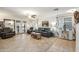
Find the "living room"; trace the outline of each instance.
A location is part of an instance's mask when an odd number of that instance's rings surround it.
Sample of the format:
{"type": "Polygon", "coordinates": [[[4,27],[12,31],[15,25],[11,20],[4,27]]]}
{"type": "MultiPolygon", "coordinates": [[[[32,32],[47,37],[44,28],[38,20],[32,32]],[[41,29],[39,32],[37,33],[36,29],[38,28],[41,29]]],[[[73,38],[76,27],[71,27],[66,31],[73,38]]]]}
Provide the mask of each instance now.
{"type": "Polygon", "coordinates": [[[79,8],[69,7],[57,7],[59,8],[55,7],[0,7],[0,38],[1,36],[0,41],[0,51],[3,52],[75,52],[76,44],[76,37],[75,39],[76,34],[74,32],[74,11],[79,10],[79,8]]]}

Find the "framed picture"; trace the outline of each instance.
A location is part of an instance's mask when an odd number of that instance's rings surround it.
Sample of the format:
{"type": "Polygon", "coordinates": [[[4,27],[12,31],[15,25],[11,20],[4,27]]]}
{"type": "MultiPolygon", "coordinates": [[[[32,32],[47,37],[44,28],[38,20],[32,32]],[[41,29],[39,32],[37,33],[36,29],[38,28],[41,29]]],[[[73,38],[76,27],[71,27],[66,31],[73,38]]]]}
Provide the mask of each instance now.
{"type": "Polygon", "coordinates": [[[3,21],[0,21],[0,28],[4,27],[4,25],[3,21]]]}
{"type": "Polygon", "coordinates": [[[49,26],[49,22],[47,21],[42,21],[42,26],[44,26],[48,27],[49,26]]]}

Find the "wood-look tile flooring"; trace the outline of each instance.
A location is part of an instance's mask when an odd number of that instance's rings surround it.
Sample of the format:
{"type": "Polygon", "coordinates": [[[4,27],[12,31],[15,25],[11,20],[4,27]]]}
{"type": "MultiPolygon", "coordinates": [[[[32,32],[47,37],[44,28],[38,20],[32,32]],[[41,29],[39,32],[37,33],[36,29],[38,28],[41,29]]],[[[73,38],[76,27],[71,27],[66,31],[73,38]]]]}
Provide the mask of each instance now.
{"type": "Polygon", "coordinates": [[[21,34],[17,35],[11,38],[5,39],[0,39],[0,52],[74,52],[75,50],[75,41],[71,41],[63,39],[61,39],[53,37],[50,38],[42,37],[41,40],[37,40],[32,38],[30,35],[24,34],[21,34]]]}

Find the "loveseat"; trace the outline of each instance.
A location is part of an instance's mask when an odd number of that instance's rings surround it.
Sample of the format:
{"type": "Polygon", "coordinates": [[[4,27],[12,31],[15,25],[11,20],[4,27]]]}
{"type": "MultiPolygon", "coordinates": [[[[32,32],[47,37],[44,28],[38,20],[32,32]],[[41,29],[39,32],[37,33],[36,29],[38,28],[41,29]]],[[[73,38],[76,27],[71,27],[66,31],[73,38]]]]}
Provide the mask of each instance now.
{"type": "Polygon", "coordinates": [[[38,28],[38,30],[34,30],[36,31],[34,32],[41,33],[42,36],[46,37],[50,37],[54,36],[53,32],[49,29],[51,28],[38,28]]]}
{"type": "Polygon", "coordinates": [[[0,37],[3,39],[9,38],[14,36],[15,35],[15,31],[14,31],[10,28],[9,27],[5,27],[5,28],[0,29],[0,37]]]}

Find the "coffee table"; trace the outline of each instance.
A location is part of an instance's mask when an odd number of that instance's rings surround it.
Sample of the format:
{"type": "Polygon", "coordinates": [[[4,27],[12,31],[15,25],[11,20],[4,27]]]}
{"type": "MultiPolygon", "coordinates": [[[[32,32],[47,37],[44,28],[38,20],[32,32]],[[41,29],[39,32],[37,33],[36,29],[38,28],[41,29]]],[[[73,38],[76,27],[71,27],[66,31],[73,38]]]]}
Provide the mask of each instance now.
{"type": "Polygon", "coordinates": [[[36,39],[41,39],[41,33],[32,32],[31,34],[31,38],[32,37],[36,39]]]}

